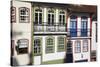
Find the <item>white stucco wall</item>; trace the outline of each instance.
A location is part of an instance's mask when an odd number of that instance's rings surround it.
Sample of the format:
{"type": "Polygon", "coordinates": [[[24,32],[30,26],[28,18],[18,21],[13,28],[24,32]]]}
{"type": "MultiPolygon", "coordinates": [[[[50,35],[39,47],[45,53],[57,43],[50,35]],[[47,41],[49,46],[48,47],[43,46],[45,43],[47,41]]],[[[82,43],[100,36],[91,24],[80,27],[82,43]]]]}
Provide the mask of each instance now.
{"type": "MultiPolygon", "coordinates": [[[[22,2],[16,1],[12,1],[12,6],[16,8],[16,23],[12,23],[12,32],[14,32],[18,33],[18,32],[22,34],[18,35],[14,35],[12,38],[12,41],[13,39],[15,43],[13,44],[17,46],[17,41],[20,39],[28,39],[29,42],[28,47],[28,53],[24,54],[19,54],[18,56],[16,49],[14,51],[14,57],[17,61],[19,66],[20,65],[24,65],[29,64],[30,59],[29,61],[30,56],[29,58],[29,54],[31,51],[31,3],[22,2]],[[20,23],[19,20],[19,8],[21,7],[26,7],[30,9],[30,18],[29,23],[20,23]]],[[[15,48],[15,47],[14,46],[14,48],[15,48]]]]}
{"type": "Polygon", "coordinates": [[[96,39],[96,25],[97,21],[93,21],[92,24],[92,41],[91,50],[93,51],[97,50],[97,46],[96,39]]]}

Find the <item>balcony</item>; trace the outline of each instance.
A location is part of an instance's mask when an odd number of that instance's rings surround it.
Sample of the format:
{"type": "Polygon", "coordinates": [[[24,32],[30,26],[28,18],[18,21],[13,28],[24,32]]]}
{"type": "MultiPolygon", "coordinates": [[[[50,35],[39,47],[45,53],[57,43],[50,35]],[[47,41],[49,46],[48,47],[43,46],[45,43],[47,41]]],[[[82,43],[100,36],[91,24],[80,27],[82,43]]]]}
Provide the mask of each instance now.
{"type": "Polygon", "coordinates": [[[47,22],[42,22],[42,24],[34,24],[34,32],[66,32],[66,24],[60,24],[56,23],[52,24],[47,24],[47,22]]]}
{"type": "Polygon", "coordinates": [[[68,30],[70,38],[71,37],[90,37],[91,35],[90,31],[91,33],[91,29],[80,29],[82,28],[78,29],[74,29],[70,28],[68,30]]]}

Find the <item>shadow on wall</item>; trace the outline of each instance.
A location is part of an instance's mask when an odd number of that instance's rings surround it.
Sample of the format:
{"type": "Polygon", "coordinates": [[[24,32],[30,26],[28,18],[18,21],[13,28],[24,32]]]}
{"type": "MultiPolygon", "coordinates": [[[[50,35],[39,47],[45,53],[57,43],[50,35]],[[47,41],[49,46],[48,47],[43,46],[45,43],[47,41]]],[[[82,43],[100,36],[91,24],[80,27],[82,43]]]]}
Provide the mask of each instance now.
{"type": "Polygon", "coordinates": [[[16,58],[11,57],[11,66],[19,66],[19,64],[16,58]]]}
{"type": "Polygon", "coordinates": [[[66,53],[64,61],[64,63],[73,63],[73,58],[72,47],[72,43],[70,39],[70,37],[69,37],[67,42],[66,49],[66,53]]]}
{"type": "MultiPolygon", "coordinates": [[[[12,57],[11,58],[11,66],[20,66],[20,65],[16,58],[12,57]]],[[[32,65],[32,54],[31,52],[28,56],[30,61],[28,64],[25,65],[32,65]]],[[[23,62],[24,62],[24,61],[23,60],[23,62]]]]}

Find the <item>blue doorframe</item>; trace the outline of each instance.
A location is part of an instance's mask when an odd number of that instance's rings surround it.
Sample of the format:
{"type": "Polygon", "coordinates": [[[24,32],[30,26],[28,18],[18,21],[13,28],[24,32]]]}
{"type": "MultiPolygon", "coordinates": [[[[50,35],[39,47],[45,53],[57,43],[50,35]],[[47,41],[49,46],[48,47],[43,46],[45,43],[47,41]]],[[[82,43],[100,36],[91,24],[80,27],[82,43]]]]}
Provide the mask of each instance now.
{"type": "Polygon", "coordinates": [[[73,15],[70,17],[70,36],[73,37],[77,37],[77,17],[73,15]]]}
{"type": "Polygon", "coordinates": [[[87,17],[83,16],[82,18],[81,16],[81,36],[84,36],[82,37],[87,36],[88,31],[87,26],[88,28],[88,22],[87,17]]]}

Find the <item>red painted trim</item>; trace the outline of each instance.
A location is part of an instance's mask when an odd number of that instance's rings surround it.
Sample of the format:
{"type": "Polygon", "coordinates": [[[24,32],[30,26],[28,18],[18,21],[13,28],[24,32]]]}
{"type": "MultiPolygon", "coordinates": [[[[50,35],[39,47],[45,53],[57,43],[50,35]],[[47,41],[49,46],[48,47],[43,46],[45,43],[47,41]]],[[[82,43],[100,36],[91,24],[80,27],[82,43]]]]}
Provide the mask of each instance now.
{"type": "Polygon", "coordinates": [[[91,41],[92,42],[90,38],[90,61],[91,61],[91,57],[92,47],[91,45],[92,45],[91,41]]]}
{"type": "Polygon", "coordinates": [[[11,9],[11,15],[10,13],[11,17],[11,23],[16,23],[16,7],[11,6],[10,11],[11,9]],[[12,15],[14,18],[13,22],[12,20],[12,15]],[[12,11],[13,10],[15,11],[12,11]],[[13,12],[15,13],[12,13],[13,12]]]}

